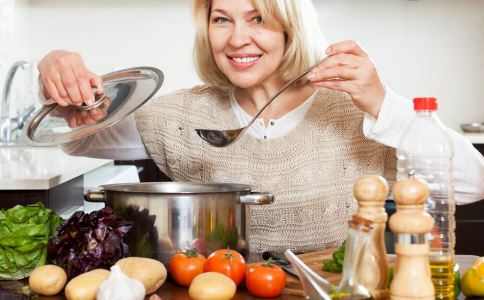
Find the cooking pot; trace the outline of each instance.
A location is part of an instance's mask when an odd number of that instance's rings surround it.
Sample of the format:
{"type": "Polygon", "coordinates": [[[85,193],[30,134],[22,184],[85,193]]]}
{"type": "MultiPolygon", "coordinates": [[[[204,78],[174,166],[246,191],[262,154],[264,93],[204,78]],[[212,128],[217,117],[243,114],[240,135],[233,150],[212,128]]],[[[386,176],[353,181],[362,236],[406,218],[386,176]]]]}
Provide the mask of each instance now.
{"type": "Polygon", "coordinates": [[[172,256],[178,251],[188,248],[197,248],[201,254],[208,255],[217,249],[230,247],[237,250],[244,255],[248,252],[249,246],[247,205],[265,205],[273,202],[273,195],[268,193],[259,193],[251,192],[250,186],[239,184],[217,183],[151,182],[146,183],[114,184],[101,186],[98,190],[90,190],[85,195],[86,201],[103,202],[114,209],[117,215],[128,221],[133,221],[133,226],[125,238],[131,256],[151,257],[167,264],[172,256]]]}

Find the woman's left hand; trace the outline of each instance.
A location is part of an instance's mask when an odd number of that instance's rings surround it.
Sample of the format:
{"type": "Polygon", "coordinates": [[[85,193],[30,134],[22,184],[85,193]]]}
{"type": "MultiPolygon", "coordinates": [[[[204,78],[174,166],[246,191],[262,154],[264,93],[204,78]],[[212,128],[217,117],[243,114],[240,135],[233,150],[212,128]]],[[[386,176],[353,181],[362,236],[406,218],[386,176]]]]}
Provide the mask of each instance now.
{"type": "Polygon", "coordinates": [[[377,118],[385,96],[385,88],[380,80],[375,66],[368,54],[357,42],[349,40],[336,43],[328,47],[326,54],[331,56],[311,72],[308,76],[308,78],[313,86],[337,90],[348,93],[351,97],[355,105],[361,110],[377,118]]]}

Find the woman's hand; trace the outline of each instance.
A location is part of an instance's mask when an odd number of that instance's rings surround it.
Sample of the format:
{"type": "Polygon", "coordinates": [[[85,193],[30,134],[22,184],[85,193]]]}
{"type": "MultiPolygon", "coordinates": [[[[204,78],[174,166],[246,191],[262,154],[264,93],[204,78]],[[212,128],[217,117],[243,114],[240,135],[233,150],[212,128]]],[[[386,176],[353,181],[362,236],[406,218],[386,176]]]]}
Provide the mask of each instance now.
{"type": "Polygon", "coordinates": [[[44,96],[48,99],[52,99],[61,106],[78,105],[85,103],[89,105],[93,103],[95,98],[92,88],[96,86],[98,93],[102,93],[102,79],[98,76],[87,69],[84,64],[82,58],[78,53],[59,50],[51,52],[47,55],[39,62],[38,67],[43,86],[44,96]]]}
{"type": "Polygon", "coordinates": [[[55,111],[56,116],[64,118],[70,128],[75,128],[80,127],[86,125],[92,125],[96,124],[107,116],[109,108],[113,100],[106,98],[100,106],[86,110],[80,110],[63,107],[56,110],[55,111]]]}
{"type": "Polygon", "coordinates": [[[351,97],[355,105],[361,110],[377,118],[385,96],[385,88],[380,80],[375,66],[368,54],[356,41],[342,41],[329,46],[325,53],[332,56],[316,68],[307,76],[313,86],[342,91],[348,93],[351,97]]]}

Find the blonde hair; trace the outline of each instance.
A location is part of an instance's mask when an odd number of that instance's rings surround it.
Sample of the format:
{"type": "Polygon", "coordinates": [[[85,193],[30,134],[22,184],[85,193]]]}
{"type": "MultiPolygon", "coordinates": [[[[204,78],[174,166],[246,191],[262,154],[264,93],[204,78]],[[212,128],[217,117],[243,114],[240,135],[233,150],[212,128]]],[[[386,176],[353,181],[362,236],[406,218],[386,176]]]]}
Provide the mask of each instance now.
{"type": "MultiPolygon", "coordinates": [[[[296,76],[309,66],[315,63],[322,58],[326,47],[326,43],[320,30],[317,17],[316,12],[311,0],[252,0],[255,7],[261,15],[262,19],[270,26],[282,29],[286,37],[286,45],[283,58],[282,63],[279,69],[280,74],[285,81],[296,76]]],[[[211,7],[211,0],[194,0],[192,9],[196,31],[194,46],[194,56],[195,66],[199,76],[205,84],[225,88],[231,87],[232,85],[228,78],[223,74],[217,66],[214,59],[208,35],[208,24],[211,7]]]]}

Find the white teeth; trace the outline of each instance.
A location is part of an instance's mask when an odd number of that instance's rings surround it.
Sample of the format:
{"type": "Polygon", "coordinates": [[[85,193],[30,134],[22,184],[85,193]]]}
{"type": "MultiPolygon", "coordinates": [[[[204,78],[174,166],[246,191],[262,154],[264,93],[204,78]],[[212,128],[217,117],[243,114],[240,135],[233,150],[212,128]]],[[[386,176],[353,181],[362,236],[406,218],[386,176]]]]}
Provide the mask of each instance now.
{"type": "Polygon", "coordinates": [[[255,61],[260,57],[257,56],[255,57],[233,57],[232,59],[237,62],[240,63],[247,63],[255,61]]]}

